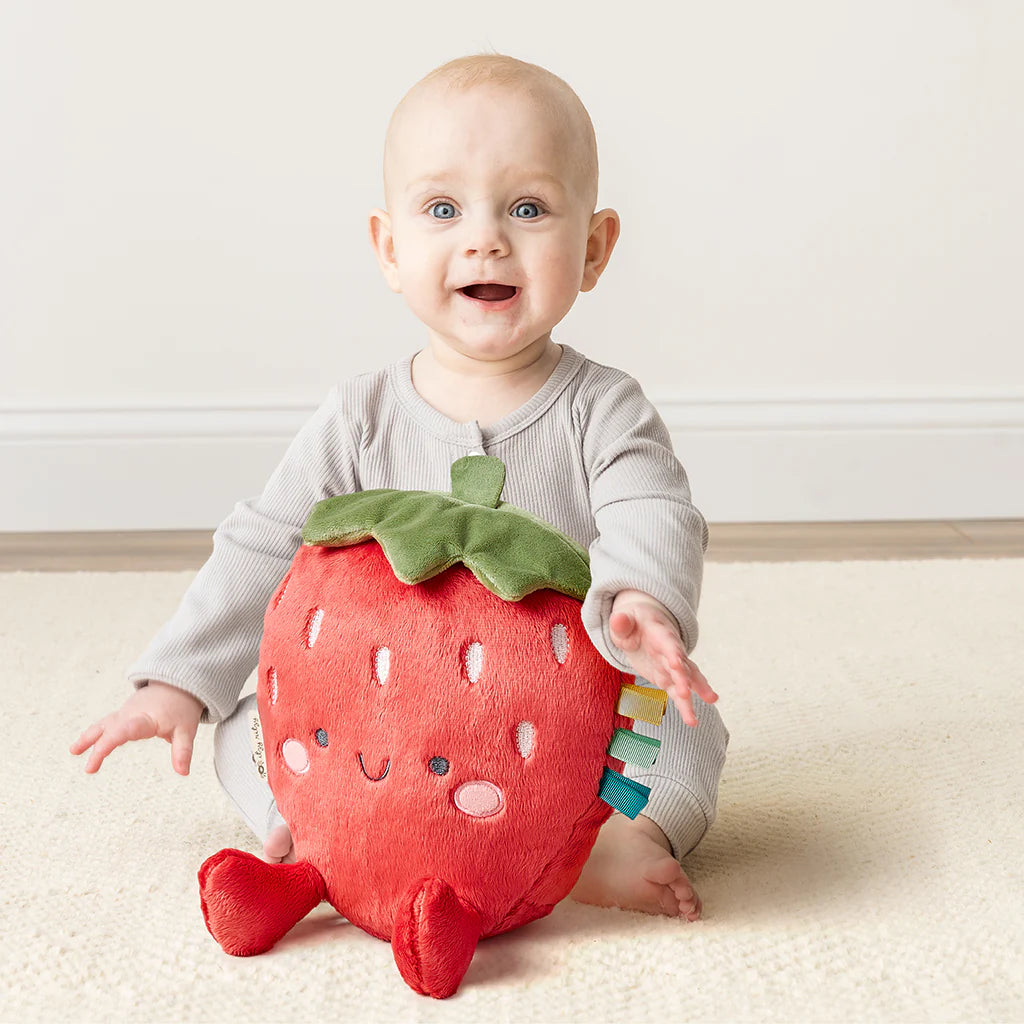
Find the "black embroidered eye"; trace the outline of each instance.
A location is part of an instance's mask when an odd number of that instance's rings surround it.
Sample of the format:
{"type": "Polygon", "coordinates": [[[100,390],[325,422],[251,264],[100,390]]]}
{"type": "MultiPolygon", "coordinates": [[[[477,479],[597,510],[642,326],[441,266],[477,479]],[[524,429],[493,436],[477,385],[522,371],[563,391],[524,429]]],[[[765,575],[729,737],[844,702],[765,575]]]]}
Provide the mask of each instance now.
{"type": "Polygon", "coordinates": [[[323,729],[321,728],[316,730],[315,736],[317,743],[322,747],[328,747],[328,733],[323,729]]]}
{"type": "Polygon", "coordinates": [[[439,775],[446,775],[450,766],[448,760],[443,757],[435,756],[430,759],[429,766],[432,773],[439,775]]]}

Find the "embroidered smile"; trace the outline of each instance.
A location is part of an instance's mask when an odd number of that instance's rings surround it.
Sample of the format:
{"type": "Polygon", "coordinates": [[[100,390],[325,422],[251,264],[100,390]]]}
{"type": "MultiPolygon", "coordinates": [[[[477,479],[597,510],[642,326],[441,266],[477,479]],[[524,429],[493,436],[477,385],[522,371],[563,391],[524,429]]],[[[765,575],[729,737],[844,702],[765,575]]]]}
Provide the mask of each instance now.
{"type": "Polygon", "coordinates": [[[386,765],[382,774],[376,777],[369,775],[366,769],[361,752],[358,756],[361,769],[364,775],[365,776],[372,781],[379,781],[386,777],[390,769],[390,757],[387,761],[386,765]]]}

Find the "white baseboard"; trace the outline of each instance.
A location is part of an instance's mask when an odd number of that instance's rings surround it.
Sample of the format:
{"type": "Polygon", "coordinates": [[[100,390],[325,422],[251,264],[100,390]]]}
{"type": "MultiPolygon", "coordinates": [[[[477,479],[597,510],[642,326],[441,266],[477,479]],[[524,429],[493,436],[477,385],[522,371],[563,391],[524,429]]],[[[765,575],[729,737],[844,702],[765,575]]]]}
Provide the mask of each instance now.
{"type": "MultiPolygon", "coordinates": [[[[678,453],[690,476],[695,501],[711,522],[744,522],[1024,518],[1024,396],[877,398],[656,400],[678,453]]],[[[240,406],[181,405],[158,408],[28,408],[0,410],[0,531],[212,529],[240,498],[256,495],[312,407],[267,402],[240,406]]]]}
{"type": "Polygon", "coordinates": [[[982,395],[969,397],[778,399],[656,402],[671,432],[676,452],[690,476],[696,504],[711,522],[853,521],[1024,518],[1024,397],[982,395]]]}

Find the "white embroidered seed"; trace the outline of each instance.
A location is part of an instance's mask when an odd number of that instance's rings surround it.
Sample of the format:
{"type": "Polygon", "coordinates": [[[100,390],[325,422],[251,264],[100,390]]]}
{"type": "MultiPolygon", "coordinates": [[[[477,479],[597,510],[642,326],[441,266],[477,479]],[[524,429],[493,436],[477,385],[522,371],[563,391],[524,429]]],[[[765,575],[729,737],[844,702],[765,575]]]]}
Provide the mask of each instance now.
{"type": "Polygon", "coordinates": [[[377,682],[381,685],[385,684],[389,675],[390,667],[390,650],[386,647],[380,647],[375,653],[374,663],[375,677],[377,682]]]}
{"type": "Polygon", "coordinates": [[[276,669],[271,667],[268,674],[269,689],[270,705],[276,705],[278,698],[278,682],[276,669]]]}
{"type": "Polygon", "coordinates": [[[284,580],[280,590],[274,603],[275,610],[280,604],[288,588],[291,576],[291,573],[288,573],[284,580]]]}
{"type": "Polygon", "coordinates": [[[307,626],[307,635],[306,642],[308,648],[312,648],[316,641],[319,633],[324,615],[324,609],[316,609],[309,619],[307,626]]]}
{"type": "Polygon", "coordinates": [[[470,682],[475,683],[478,679],[482,670],[484,654],[483,645],[478,642],[473,642],[466,647],[464,657],[465,669],[470,682]]]}
{"type": "Polygon", "coordinates": [[[564,664],[567,657],[568,643],[567,630],[564,624],[559,623],[552,626],[550,633],[550,639],[553,652],[556,659],[559,664],[564,664]]]}
{"type": "Polygon", "coordinates": [[[535,729],[532,723],[525,721],[518,723],[516,731],[516,745],[519,752],[523,758],[527,758],[532,751],[535,737],[535,729]]]}

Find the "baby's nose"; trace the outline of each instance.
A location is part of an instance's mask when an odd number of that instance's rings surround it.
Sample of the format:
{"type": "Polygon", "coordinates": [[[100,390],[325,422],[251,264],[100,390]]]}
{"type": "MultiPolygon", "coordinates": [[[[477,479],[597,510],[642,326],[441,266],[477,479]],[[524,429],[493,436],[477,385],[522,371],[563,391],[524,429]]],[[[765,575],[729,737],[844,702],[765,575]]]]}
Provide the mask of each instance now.
{"type": "Polygon", "coordinates": [[[454,794],[454,800],[457,807],[466,814],[475,817],[484,817],[492,815],[500,810],[503,805],[503,794],[499,787],[489,781],[481,780],[474,780],[460,785],[454,794]]]}

